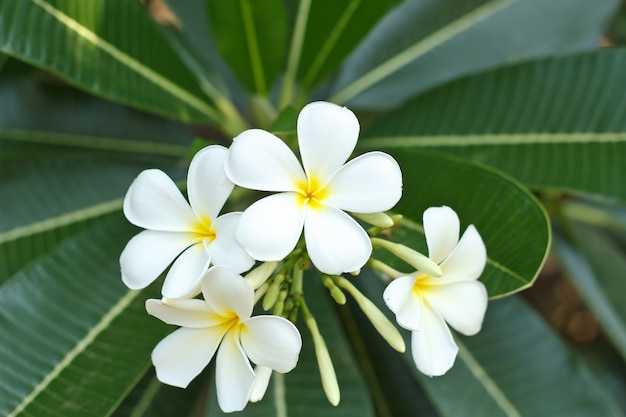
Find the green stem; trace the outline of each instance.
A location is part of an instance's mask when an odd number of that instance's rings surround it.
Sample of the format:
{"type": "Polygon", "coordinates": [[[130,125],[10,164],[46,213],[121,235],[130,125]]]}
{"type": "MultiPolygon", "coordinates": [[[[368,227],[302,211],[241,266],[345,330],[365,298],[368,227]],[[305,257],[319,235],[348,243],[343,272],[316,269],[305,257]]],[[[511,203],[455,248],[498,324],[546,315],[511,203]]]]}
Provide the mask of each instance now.
{"type": "Polygon", "coordinates": [[[311,2],[311,0],[301,0],[296,19],[289,55],[287,66],[283,82],[283,89],[281,95],[279,108],[282,110],[292,102],[296,76],[306,29],[311,2]]]}

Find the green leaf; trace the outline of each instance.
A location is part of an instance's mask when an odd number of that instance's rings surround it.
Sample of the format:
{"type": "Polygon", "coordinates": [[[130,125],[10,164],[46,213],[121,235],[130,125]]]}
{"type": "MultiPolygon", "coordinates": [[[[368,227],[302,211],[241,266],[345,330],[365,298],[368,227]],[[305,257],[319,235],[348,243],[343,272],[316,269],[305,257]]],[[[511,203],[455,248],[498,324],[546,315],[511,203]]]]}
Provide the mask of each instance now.
{"type": "MultiPolygon", "coordinates": [[[[403,357],[404,361],[431,400],[440,417],[513,416],[553,417],[557,415],[578,416],[621,416],[618,406],[584,365],[575,358],[564,344],[528,306],[515,296],[490,302],[482,329],[477,335],[470,337],[456,336],[459,353],[453,368],[444,376],[429,378],[415,369],[409,347],[403,357]]],[[[366,278],[362,281],[363,291],[383,309],[382,295],[383,285],[379,280],[366,278]]],[[[407,346],[410,346],[410,333],[405,331],[407,346]]]]}
{"type": "Polygon", "coordinates": [[[426,94],[382,118],[369,129],[361,143],[365,148],[419,148],[434,149],[454,154],[497,167],[532,187],[579,191],[626,201],[626,189],[621,179],[626,177],[626,167],[623,163],[626,152],[626,109],[622,92],[626,87],[626,79],[621,75],[626,62],[626,50],[608,50],[524,64],[465,79],[426,94]]]}
{"type": "Polygon", "coordinates": [[[214,121],[220,119],[213,103],[222,101],[216,88],[202,92],[195,76],[169,45],[156,25],[137,2],[121,0],[95,0],[87,2],[77,2],[70,0],[28,0],[17,2],[0,2],[0,38],[5,40],[0,47],[0,51],[42,68],[91,93],[162,115],[186,121],[214,121]],[[33,27],[42,28],[34,32],[33,27]]]}
{"type": "Polygon", "coordinates": [[[287,18],[281,0],[265,0],[261,1],[241,0],[224,2],[207,0],[207,6],[214,39],[216,45],[233,71],[249,90],[265,95],[270,90],[276,77],[280,72],[284,59],[287,46],[287,18]]]}
{"type": "Polygon", "coordinates": [[[626,360],[626,307],[623,302],[623,296],[626,292],[626,283],[623,274],[626,269],[626,260],[622,250],[604,234],[592,227],[574,223],[575,241],[570,243],[561,236],[557,235],[554,248],[563,268],[577,288],[578,292],[622,357],[626,360]]]}
{"type": "MultiPolygon", "coordinates": [[[[312,273],[306,273],[304,281],[304,291],[307,304],[318,324],[319,329],[327,344],[337,376],[341,393],[341,403],[335,408],[327,400],[322,389],[314,348],[310,334],[303,322],[299,327],[303,340],[303,345],[297,367],[289,373],[284,375],[273,373],[267,393],[261,402],[248,405],[239,415],[249,417],[268,417],[272,416],[311,417],[360,416],[364,417],[375,416],[373,405],[357,363],[343,329],[335,308],[326,288],[322,285],[320,279],[312,273]]],[[[214,386],[206,417],[224,416],[218,406],[214,386]]]]}
{"type": "Polygon", "coordinates": [[[58,416],[60,411],[65,417],[106,416],[113,411],[148,368],[150,350],[168,332],[167,326],[144,313],[144,298],[159,293],[153,289],[146,292],[130,291],[122,284],[119,274],[119,251],[135,230],[121,217],[104,222],[83,234],[65,242],[49,256],[22,270],[0,288],[0,414],[7,416],[58,416]]]}
{"type": "MultiPolygon", "coordinates": [[[[488,263],[480,279],[486,285],[490,298],[499,297],[519,291],[532,285],[545,260],[550,244],[551,237],[550,224],[543,208],[532,194],[513,179],[495,170],[446,156],[414,150],[407,150],[401,153],[392,152],[403,170],[403,197],[394,210],[409,219],[421,222],[423,212],[427,207],[447,205],[456,211],[460,218],[462,230],[470,224],[475,225],[487,248],[488,263]]],[[[406,226],[394,231],[393,240],[399,240],[422,252],[427,253],[422,227],[414,221],[402,220],[406,226]]]]}
{"type": "Polygon", "coordinates": [[[397,106],[409,98],[428,89],[468,74],[541,56],[548,56],[592,47],[603,31],[604,25],[617,5],[617,0],[604,0],[591,3],[584,0],[554,0],[548,2],[541,0],[457,0],[405,2],[386,16],[369,34],[343,65],[331,95],[331,101],[364,108],[388,108],[397,106]]]}
{"type": "Polygon", "coordinates": [[[345,58],[370,30],[398,1],[382,1],[370,2],[359,0],[346,0],[342,1],[328,0],[315,0],[310,3],[306,23],[306,30],[303,38],[298,69],[298,76],[304,89],[308,90],[323,81],[339,67],[345,58]]]}

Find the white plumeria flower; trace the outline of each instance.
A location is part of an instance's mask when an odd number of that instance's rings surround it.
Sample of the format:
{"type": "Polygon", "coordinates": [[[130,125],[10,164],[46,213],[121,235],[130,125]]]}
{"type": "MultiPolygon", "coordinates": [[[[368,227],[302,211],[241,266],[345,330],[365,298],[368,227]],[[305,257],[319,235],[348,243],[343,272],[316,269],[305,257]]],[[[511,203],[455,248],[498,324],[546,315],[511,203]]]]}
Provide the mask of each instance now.
{"type": "Polygon", "coordinates": [[[417,368],[423,373],[430,376],[444,375],[453,365],[458,349],[447,323],[463,335],[473,335],[480,331],[487,306],[487,292],[483,284],[477,280],[486,265],[486,250],[482,239],[474,226],[470,224],[459,241],[459,218],[451,208],[445,206],[429,208],[424,212],[423,223],[430,259],[441,266],[442,275],[438,277],[417,272],[409,276],[403,276],[393,280],[384,291],[383,297],[388,307],[395,313],[398,324],[404,328],[412,331],[412,355],[417,368]]]}
{"type": "Polygon", "coordinates": [[[295,248],[303,229],[308,255],[318,270],[328,274],[336,274],[358,270],[368,259],[372,250],[370,239],[364,229],[345,211],[357,213],[376,213],[391,209],[400,200],[402,185],[401,171],[396,161],[390,156],[381,152],[370,152],[345,163],[356,146],[360,128],[357,118],[349,109],[325,102],[316,102],[303,107],[297,122],[298,141],[304,169],[294,154],[282,140],[268,132],[256,129],[245,131],[234,139],[225,166],[228,177],[236,184],[246,188],[279,193],[262,198],[245,210],[237,230],[237,239],[254,259],[265,261],[280,261],[295,248]]]}
{"type": "Polygon", "coordinates": [[[152,169],[143,171],[130,186],[124,201],[124,213],[130,222],[147,230],[141,232],[130,240],[121,254],[120,261],[123,282],[131,289],[141,289],[150,284],[174,261],[164,281],[162,295],[169,299],[187,297],[199,291],[199,279],[210,264],[227,266],[239,274],[253,267],[254,261],[236,241],[235,232],[241,213],[230,213],[217,217],[235,185],[226,177],[223,166],[228,151],[224,146],[208,146],[196,154],[190,164],[187,181],[188,203],[173,181],[163,171],[152,169]]]}
{"type": "Polygon", "coordinates": [[[201,284],[203,299],[185,299],[164,303],[160,300],[150,299],[146,302],[147,312],[169,324],[183,326],[162,340],[153,350],[152,359],[159,380],[167,384],[184,388],[207,366],[217,351],[216,366],[216,383],[218,402],[224,412],[240,411],[245,407],[250,398],[256,379],[250,360],[261,367],[270,368],[280,373],[290,372],[296,365],[302,344],[300,333],[294,324],[282,317],[270,315],[251,317],[254,303],[254,289],[244,278],[224,267],[214,266],[204,274],[201,284]]]}

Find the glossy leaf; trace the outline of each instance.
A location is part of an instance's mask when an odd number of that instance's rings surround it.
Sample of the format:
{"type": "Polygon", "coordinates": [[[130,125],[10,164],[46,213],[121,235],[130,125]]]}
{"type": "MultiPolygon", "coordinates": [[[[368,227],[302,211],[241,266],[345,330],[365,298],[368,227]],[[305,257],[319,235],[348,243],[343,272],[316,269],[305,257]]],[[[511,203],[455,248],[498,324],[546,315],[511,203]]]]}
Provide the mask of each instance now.
{"type": "Polygon", "coordinates": [[[391,149],[414,148],[434,149],[461,156],[497,167],[532,187],[579,191],[626,201],[626,190],[621,179],[626,177],[626,167],[623,163],[626,153],[626,106],[621,93],[626,87],[626,79],[621,75],[626,62],[626,50],[611,50],[530,63],[469,78],[436,90],[421,97],[382,118],[364,135],[368,138],[361,141],[361,146],[391,149]]]}
{"type": "Polygon", "coordinates": [[[480,279],[486,286],[491,299],[519,291],[530,286],[536,278],[544,262],[551,240],[550,226],[544,210],[532,194],[516,181],[497,171],[450,157],[411,150],[406,150],[401,153],[394,154],[404,173],[403,198],[393,210],[408,218],[402,222],[406,226],[394,231],[393,239],[405,242],[426,255],[427,251],[421,223],[424,210],[429,207],[447,205],[456,211],[460,218],[462,231],[470,224],[474,224],[481,235],[487,249],[488,263],[480,279]]]}
{"type": "Polygon", "coordinates": [[[208,80],[212,87],[203,92],[194,74],[186,67],[181,59],[172,49],[150,17],[137,2],[121,0],[96,0],[88,2],[76,2],[69,0],[29,0],[17,2],[7,1],[0,3],[0,38],[5,40],[0,47],[0,51],[46,70],[91,93],[156,113],[182,120],[213,121],[219,118],[213,102],[221,100],[220,95],[208,80]],[[33,27],[44,28],[34,32],[33,27]]]}
{"type": "Polygon", "coordinates": [[[394,107],[421,92],[462,76],[540,56],[548,56],[591,47],[596,43],[610,15],[618,4],[616,0],[604,0],[592,3],[582,0],[492,0],[438,1],[433,0],[422,2],[406,2],[396,8],[384,18],[350,56],[341,69],[330,100],[358,107],[382,109],[394,107]]]}
{"type": "MultiPolygon", "coordinates": [[[[482,331],[471,337],[456,337],[460,351],[453,368],[444,376],[428,378],[415,369],[409,348],[403,356],[406,364],[431,400],[440,417],[507,416],[551,417],[557,415],[580,416],[620,416],[622,411],[584,365],[574,357],[563,343],[525,303],[514,297],[490,302],[482,331]]],[[[383,308],[382,296],[383,284],[375,279],[364,279],[362,283],[364,291],[383,308]]],[[[405,331],[407,346],[410,346],[410,333],[405,331]]]]}
{"type": "Polygon", "coordinates": [[[281,70],[287,46],[287,18],[281,0],[265,0],[261,1],[239,0],[226,2],[206,0],[214,42],[232,70],[249,90],[262,94],[267,94],[270,90],[276,77],[281,70]]]}
{"type": "Polygon", "coordinates": [[[22,270],[0,289],[0,414],[7,416],[57,416],[60,410],[66,416],[105,416],[111,413],[148,368],[150,350],[168,331],[167,326],[147,315],[144,308],[144,298],[158,294],[158,289],[146,292],[130,291],[123,285],[119,276],[119,250],[135,231],[124,219],[118,218],[111,221],[104,222],[83,234],[65,242],[49,256],[22,270]]]}
{"type": "MultiPolygon", "coordinates": [[[[307,305],[313,314],[327,345],[336,372],[341,393],[340,404],[335,408],[328,402],[322,388],[312,340],[307,328],[301,320],[297,323],[303,339],[303,345],[297,367],[289,373],[280,376],[274,372],[265,396],[262,401],[248,405],[239,415],[247,417],[279,417],[287,415],[293,417],[317,417],[321,415],[330,417],[341,416],[353,416],[372,417],[376,415],[360,369],[355,359],[348,340],[343,330],[333,302],[327,290],[321,283],[319,277],[308,272],[305,276],[304,292],[307,305]]],[[[214,386],[206,417],[224,416],[218,406],[214,386]]]]}
{"type": "Polygon", "coordinates": [[[623,302],[623,295],[626,291],[626,283],[623,273],[626,269],[626,260],[620,248],[605,234],[591,227],[573,223],[575,234],[575,242],[569,242],[559,235],[555,242],[555,252],[558,256],[563,268],[577,288],[578,292],[622,357],[626,359],[626,307],[623,302]]]}

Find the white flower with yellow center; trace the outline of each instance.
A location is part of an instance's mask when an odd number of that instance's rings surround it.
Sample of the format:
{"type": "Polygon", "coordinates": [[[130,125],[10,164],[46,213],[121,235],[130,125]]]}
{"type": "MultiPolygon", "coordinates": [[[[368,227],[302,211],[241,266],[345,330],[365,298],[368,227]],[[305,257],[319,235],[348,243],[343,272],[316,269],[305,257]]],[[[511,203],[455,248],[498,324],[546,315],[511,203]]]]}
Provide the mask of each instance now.
{"type": "Polygon", "coordinates": [[[216,383],[218,402],[224,412],[241,411],[249,400],[257,377],[250,363],[282,373],[290,372],[296,365],[302,344],[300,333],[294,324],[284,318],[270,315],[251,317],[254,304],[254,289],[244,278],[223,267],[216,266],[206,271],[201,282],[201,288],[204,299],[186,299],[166,302],[154,299],[146,300],[147,312],[169,324],[183,326],[162,340],[153,350],[152,359],[158,379],[163,383],[184,388],[208,365],[216,352],[216,383]]]}
{"type": "Polygon", "coordinates": [[[482,239],[474,226],[470,224],[459,241],[459,218],[451,208],[445,206],[429,208],[424,212],[423,223],[430,259],[439,265],[442,272],[442,276],[431,276],[418,271],[412,275],[399,277],[391,282],[384,291],[383,297],[388,307],[395,313],[398,324],[404,328],[412,331],[412,355],[417,368],[423,373],[430,376],[444,375],[453,365],[458,349],[448,325],[465,335],[473,335],[480,331],[487,305],[487,292],[483,284],[477,280],[486,265],[486,250],[482,239]]]}
{"type": "Polygon", "coordinates": [[[371,242],[366,232],[347,212],[370,214],[390,210],[401,197],[402,180],[400,168],[392,157],[382,152],[366,153],[346,163],[356,144],[359,133],[359,124],[355,115],[348,109],[327,102],[315,102],[304,107],[298,117],[297,132],[302,164],[283,141],[269,132],[256,129],[245,131],[233,140],[225,166],[228,177],[236,184],[245,188],[279,193],[265,197],[251,205],[243,214],[237,230],[237,239],[253,258],[263,261],[279,261],[294,249],[303,231],[309,257],[318,270],[328,274],[336,274],[358,270],[368,259],[372,250],[371,242]]]}
{"type": "Polygon", "coordinates": [[[173,181],[163,171],[152,169],[143,171],[130,186],[124,201],[124,213],[130,222],[147,230],[141,232],[130,240],[121,254],[120,261],[123,282],[131,289],[141,289],[150,284],[171,264],[163,285],[162,293],[164,297],[174,299],[188,296],[198,290],[200,277],[210,265],[222,265],[241,273],[252,267],[254,261],[236,241],[235,232],[241,213],[230,213],[217,217],[235,185],[226,177],[223,166],[228,150],[221,146],[209,146],[196,154],[190,164],[187,181],[188,203],[173,181]]]}

